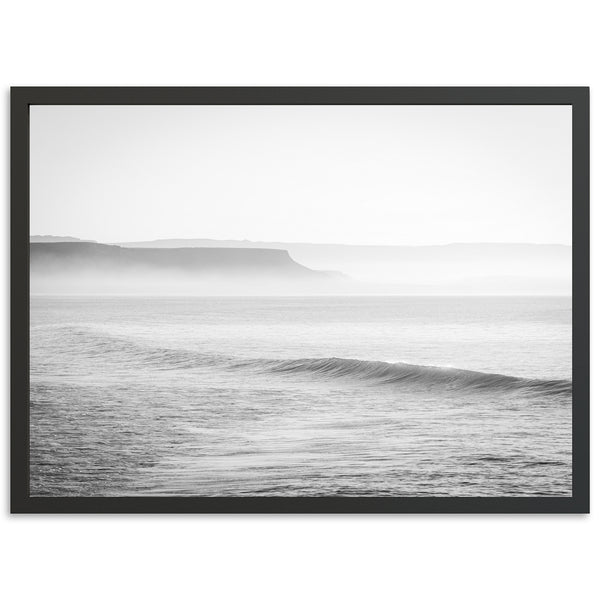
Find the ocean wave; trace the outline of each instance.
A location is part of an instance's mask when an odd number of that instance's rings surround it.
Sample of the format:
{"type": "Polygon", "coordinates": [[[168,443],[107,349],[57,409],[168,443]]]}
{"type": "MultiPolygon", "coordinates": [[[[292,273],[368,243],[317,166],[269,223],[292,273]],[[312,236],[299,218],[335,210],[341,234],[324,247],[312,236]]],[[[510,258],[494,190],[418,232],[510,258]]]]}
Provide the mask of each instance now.
{"type": "Polygon", "coordinates": [[[392,363],[388,362],[335,357],[321,358],[282,359],[262,358],[245,359],[196,350],[180,348],[166,348],[143,344],[130,338],[112,335],[100,330],[78,327],[68,327],[72,344],[71,350],[79,356],[85,353],[91,358],[95,359],[112,357],[121,364],[134,362],[151,370],[182,370],[198,368],[213,368],[231,370],[249,370],[265,374],[292,375],[305,375],[328,378],[342,378],[356,382],[377,385],[415,386],[421,388],[440,388],[465,391],[511,392],[520,391],[553,396],[572,396],[572,381],[568,379],[535,379],[447,367],[420,365],[400,362],[392,363]]]}
{"type": "Polygon", "coordinates": [[[564,379],[549,380],[524,378],[507,375],[475,371],[446,367],[427,366],[405,363],[394,363],[332,357],[322,358],[283,360],[262,359],[242,362],[236,366],[254,366],[273,373],[292,374],[308,373],[322,376],[346,378],[379,384],[420,384],[424,386],[437,387],[442,386],[455,389],[470,389],[482,391],[506,391],[521,390],[553,395],[570,395],[572,391],[572,381],[564,379]]]}

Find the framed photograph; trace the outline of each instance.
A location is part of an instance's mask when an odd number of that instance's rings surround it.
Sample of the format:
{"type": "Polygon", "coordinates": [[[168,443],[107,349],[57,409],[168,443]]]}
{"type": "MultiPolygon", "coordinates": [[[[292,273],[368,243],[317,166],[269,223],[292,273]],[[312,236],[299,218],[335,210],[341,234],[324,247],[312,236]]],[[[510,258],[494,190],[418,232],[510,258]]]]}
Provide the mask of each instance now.
{"type": "Polygon", "coordinates": [[[589,507],[589,88],[21,88],[11,91],[11,217],[12,253],[11,512],[161,513],[165,512],[216,513],[586,513],[589,507]]]}

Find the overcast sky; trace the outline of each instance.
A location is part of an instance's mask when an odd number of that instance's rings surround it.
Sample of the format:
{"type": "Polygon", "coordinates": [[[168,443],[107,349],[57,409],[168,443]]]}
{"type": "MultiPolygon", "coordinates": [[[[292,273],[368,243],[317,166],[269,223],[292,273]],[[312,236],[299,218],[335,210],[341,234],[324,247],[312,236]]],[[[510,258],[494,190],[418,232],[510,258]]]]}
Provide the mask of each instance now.
{"type": "Polygon", "coordinates": [[[132,241],[179,237],[363,244],[439,244],[455,242],[502,242],[571,243],[571,108],[566,106],[31,106],[31,234],[73,236],[107,242],[132,241]]]}

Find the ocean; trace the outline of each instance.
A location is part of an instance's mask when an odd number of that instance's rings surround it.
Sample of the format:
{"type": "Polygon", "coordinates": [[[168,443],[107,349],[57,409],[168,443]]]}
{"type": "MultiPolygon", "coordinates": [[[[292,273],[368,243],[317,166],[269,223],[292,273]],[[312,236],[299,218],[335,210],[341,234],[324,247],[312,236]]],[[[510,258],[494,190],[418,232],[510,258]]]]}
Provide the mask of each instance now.
{"type": "Polygon", "coordinates": [[[30,493],[35,496],[571,496],[571,299],[567,297],[391,297],[245,297],[31,296],[30,493]]]}

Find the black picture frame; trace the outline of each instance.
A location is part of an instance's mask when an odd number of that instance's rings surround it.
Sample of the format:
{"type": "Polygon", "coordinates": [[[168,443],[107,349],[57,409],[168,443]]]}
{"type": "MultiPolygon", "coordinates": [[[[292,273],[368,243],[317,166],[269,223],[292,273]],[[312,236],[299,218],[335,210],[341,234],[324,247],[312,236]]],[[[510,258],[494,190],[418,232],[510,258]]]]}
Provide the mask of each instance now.
{"type": "Polygon", "coordinates": [[[28,87],[13,87],[11,91],[11,443],[10,509],[12,513],[589,513],[589,88],[585,87],[28,87]],[[570,105],[572,109],[572,253],[573,359],[572,444],[572,497],[160,497],[31,497],[29,493],[29,106],[36,105],[87,105],[278,105],[570,105]]]}

